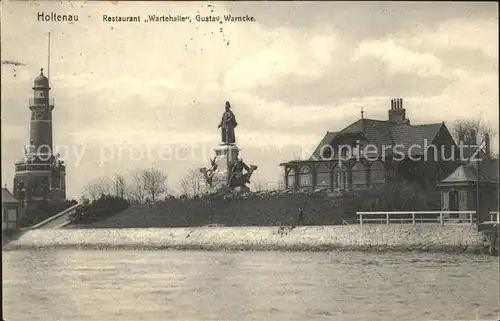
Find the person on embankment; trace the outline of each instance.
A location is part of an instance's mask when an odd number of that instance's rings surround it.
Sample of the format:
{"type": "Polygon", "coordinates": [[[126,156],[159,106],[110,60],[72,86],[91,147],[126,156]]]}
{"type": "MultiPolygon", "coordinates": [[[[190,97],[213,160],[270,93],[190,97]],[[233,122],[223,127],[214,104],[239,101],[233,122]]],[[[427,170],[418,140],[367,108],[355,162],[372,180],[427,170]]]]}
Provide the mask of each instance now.
{"type": "Polygon", "coordinates": [[[299,209],[299,212],[297,220],[297,226],[299,226],[303,225],[304,215],[303,216],[303,211],[300,207],[299,209]]]}

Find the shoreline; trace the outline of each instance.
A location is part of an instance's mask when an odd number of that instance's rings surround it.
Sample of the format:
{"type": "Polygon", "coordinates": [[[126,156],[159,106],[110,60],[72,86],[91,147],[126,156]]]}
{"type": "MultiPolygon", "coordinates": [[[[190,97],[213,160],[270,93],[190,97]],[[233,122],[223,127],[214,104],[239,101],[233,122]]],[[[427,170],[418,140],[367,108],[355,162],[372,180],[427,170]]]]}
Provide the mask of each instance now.
{"type": "Polygon", "coordinates": [[[8,245],[1,250],[6,251],[33,250],[125,250],[148,251],[192,251],[221,252],[292,252],[351,252],[374,253],[433,253],[456,254],[488,254],[486,249],[480,246],[470,247],[464,247],[448,245],[446,246],[416,246],[412,247],[408,246],[347,246],[331,244],[322,244],[314,246],[304,245],[244,245],[234,244],[218,245],[196,244],[168,245],[143,245],[139,244],[133,245],[88,244],[83,244],[55,244],[42,246],[20,245],[8,245]]]}
{"type": "Polygon", "coordinates": [[[367,225],[363,226],[301,226],[293,228],[289,227],[208,227],[174,228],[74,229],[46,229],[21,231],[6,241],[3,236],[3,251],[31,249],[59,249],[92,250],[120,249],[127,250],[166,250],[189,251],[245,251],[320,252],[336,251],[345,252],[366,252],[385,253],[389,252],[410,253],[487,253],[485,238],[474,226],[468,225],[441,226],[433,225],[410,226],[406,225],[367,225]]]}

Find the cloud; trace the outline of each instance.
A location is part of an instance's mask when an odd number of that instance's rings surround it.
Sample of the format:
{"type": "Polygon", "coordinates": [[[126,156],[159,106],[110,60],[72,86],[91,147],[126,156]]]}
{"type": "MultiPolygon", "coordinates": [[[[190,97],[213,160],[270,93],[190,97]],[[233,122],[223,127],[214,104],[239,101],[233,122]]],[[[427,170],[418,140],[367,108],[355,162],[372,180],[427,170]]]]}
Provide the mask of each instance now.
{"type": "Polygon", "coordinates": [[[488,58],[497,60],[499,43],[498,40],[498,15],[496,19],[465,19],[459,20],[453,19],[442,22],[436,30],[427,29],[417,33],[412,37],[409,43],[414,46],[430,46],[444,50],[478,50],[488,58]]]}
{"type": "Polygon", "coordinates": [[[367,40],[362,42],[354,52],[352,57],[352,61],[357,61],[369,57],[375,57],[380,59],[386,63],[388,68],[388,72],[392,74],[397,73],[414,73],[423,78],[442,75],[442,68],[441,61],[436,57],[429,53],[421,53],[410,49],[394,42],[393,40],[388,39],[386,40],[367,40]]]}
{"type": "Polygon", "coordinates": [[[258,86],[265,86],[274,85],[287,76],[299,77],[305,80],[320,78],[332,62],[332,56],[337,46],[337,40],[335,34],[331,29],[318,26],[318,34],[310,39],[308,34],[303,34],[288,28],[282,27],[271,31],[258,40],[255,44],[259,50],[239,60],[225,73],[224,84],[229,90],[242,90],[251,89],[258,86]]]}

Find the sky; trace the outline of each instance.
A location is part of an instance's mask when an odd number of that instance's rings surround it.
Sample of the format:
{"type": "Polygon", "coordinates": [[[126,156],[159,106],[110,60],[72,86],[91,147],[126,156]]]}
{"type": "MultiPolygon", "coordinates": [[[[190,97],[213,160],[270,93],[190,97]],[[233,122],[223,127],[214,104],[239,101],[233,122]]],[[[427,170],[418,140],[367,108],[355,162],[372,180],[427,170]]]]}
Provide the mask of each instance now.
{"type": "MultiPolygon", "coordinates": [[[[226,101],[230,101],[237,120],[236,139],[245,163],[260,166],[251,179],[272,189],[284,175],[278,163],[308,157],[327,131],[337,131],[359,119],[361,107],[365,118],[386,120],[391,98],[402,98],[412,124],[444,122],[450,127],[456,119],[480,117],[498,129],[498,3],[344,2],[151,2],[25,2],[1,1],[1,60],[22,62],[23,66],[1,63],[1,144],[2,186],[12,187],[15,161],[23,157],[23,146],[29,142],[29,117],[28,100],[31,96],[33,81],[43,67],[47,71],[48,31],[51,35],[50,79],[55,106],[53,117],[54,144],[67,166],[67,193],[69,198],[79,198],[86,185],[117,173],[129,178],[136,169],[155,167],[168,174],[168,187],[174,193],[179,190],[179,182],[188,170],[209,166],[209,158],[220,141],[218,126],[226,101]],[[227,16],[254,16],[254,22],[197,22],[195,16],[227,16]],[[78,22],[41,22],[36,19],[39,12],[78,15],[78,22]],[[191,16],[191,22],[147,23],[143,21],[151,14],[191,16]],[[141,23],[103,22],[102,15],[128,15],[141,17],[141,23]]],[[[497,149],[498,135],[493,138],[493,150],[497,149]]]]}

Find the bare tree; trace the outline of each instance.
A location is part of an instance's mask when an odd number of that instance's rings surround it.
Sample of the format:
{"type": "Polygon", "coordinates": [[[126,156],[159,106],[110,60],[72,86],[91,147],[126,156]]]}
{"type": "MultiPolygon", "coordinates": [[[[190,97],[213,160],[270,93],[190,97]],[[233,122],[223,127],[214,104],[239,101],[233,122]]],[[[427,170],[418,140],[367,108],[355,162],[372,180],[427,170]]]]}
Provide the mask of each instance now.
{"type": "Polygon", "coordinates": [[[203,175],[199,170],[190,169],[186,174],[181,180],[179,184],[181,192],[184,195],[192,196],[199,195],[206,193],[208,188],[203,175]]]}
{"type": "Polygon", "coordinates": [[[89,199],[93,201],[99,198],[100,194],[98,191],[98,188],[96,184],[89,183],[91,184],[87,184],[84,189],[84,196],[89,198],[89,199]]]}
{"type": "Polygon", "coordinates": [[[124,177],[120,174],[115,174],[113,177],[112,185],[114,192],[115,195],[119,197],[124,198],[125,190],[126,186],[126,182],[124,177]]]}
{"type": "Polygon", "coordinates": [[[146,198],[146,193],[143,181],[142,172],[143,171],[135,171],[132,178],[132,183],[128,191],[129,199],[136,202],[140,204],[144,203],[146,198]]]}
{"type": "Polygon", "coordinates": [[[167,175],[155,168],[143,169],[140,175],[141,177],[141,182],[143,186],[146,196],[153,202],[159,199],[162,195],[166,193],[167,189],[166,185],[167,179],[167,175]]]}
{"type": "Polygon", "coordinates": [[[456,141],[468,142],[473,140],[474,135],[478,144],[482,143],[486,134],[488,134],[490,137],[496,135],[496,131],[492,125],[486,122],[481,118],[469,118],[467,119],[459,119],[454,122],[452,128],[452,133],[456,141]]]}
{"type": "Polygon", "coordinates": [[[95,200],[104,195],[111,195],[112,193],[111,186],[109,178],[105,177],[103,177],[92,183],[89,183],[85,188],[85,195],[92,200],[95,200]]]}

